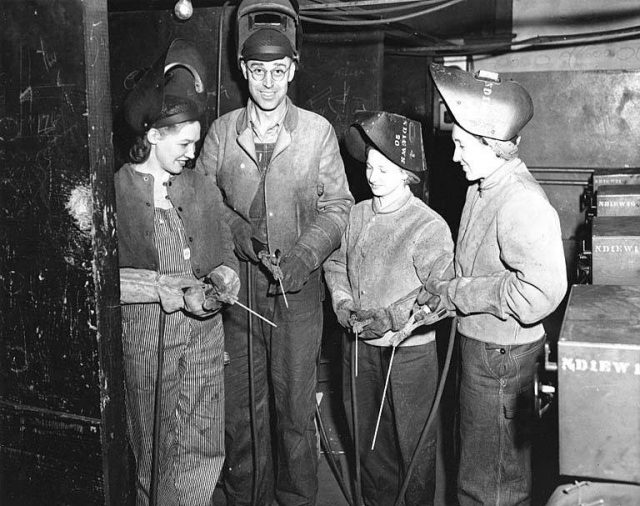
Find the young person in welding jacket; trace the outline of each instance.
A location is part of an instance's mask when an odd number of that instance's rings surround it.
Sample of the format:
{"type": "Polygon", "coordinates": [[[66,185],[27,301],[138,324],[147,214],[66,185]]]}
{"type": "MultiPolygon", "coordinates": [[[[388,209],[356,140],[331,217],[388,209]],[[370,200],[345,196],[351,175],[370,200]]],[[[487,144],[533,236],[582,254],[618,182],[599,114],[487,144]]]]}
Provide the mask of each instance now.
{"type": "Polygon", "coordinates": [[[200,139],[200,117],[204,107],[204,67],[195,49],[183,40],[177,39],[131,91],[124,104],[125,119],[139,137],[130,151],[130,160],[115,175],[121,292],[127,415],[130,442],[136,462],[137,506],[149,504],[154,423],[154,402],[159,342],[163,347],[161,416],[157,505],[209,505],[224,460],[223,327],[219,310],[223,302],[234,302],[239,289],[238,268],[229,231],[223,218],[221,193],[209,180],[185,166],[194,156],[195,143],[200,139]],[[205,297],[208,285],[213,288],[214,295],[205,297]]]}
{"type": "MultiPolygon", "coordinates": [[[[253,378],[249,380],[247,350],[249,328],[246,314],[230,308],[225,314],[226,350],[232,359],[225,369],[226,407],[226,456],[224,481],[228,505],[252,504],[252,476],[256,472],[257,488],[256,504],[270,506],[274,493],[279,505],[313,505],[316,499],[318,454],[314,421],[317,363],[321,342],[323,321],[322,304],[324,293],[320,267],[331,252],[338,247],[353,200],[350,194],[335,132],[329,123],[318,115],[295,106],[287,96],[288,86],[295,76],[297,55],[285,34],[274,28],[262,28],[247,38],[240,51],[240,67],[248,86],[250,96],[246,107],[232,111],[213,122],[207,134],[195,168],[219,186],[225,198],[227,219],[230,225],[240,266],[241,285],[253,292],[248,304],[277,324],[277,329],[254,319],[251,337],[254,355],[253,378]],[[251,380],[255,388],[258,435],[256,439],[258,469],[253,469],[249,386],[251,380]],[[270,401],[272,403],[275,438],[271,443],[270,401]],[[273,269],[271,261],[279,263],[280,273],[273,269]]],[[[239,299],[247,303],[247,293],[244,289],[239,299]]]]}
{"type": "MultiPolygon", "coordinates": [[[[357,337],[365,341],[359,345],[356,383],[358,427],[360,460],[362,469],[362,494],[366,506],[386,506],[394,504],[434,400],[438,381],[438,367],[434,328],[419,327],[400,345],[395,354],[374,449],[371,448],[391,355],[391,336],[407,324],[421,286],[427,281],[444,282],[452,277],[453,244],[448,226],[440,216],[412,194],[409,184],[418,182],[421,174],[426,168],[420,123],[389,112],[359,112],[346,136],[345,143],[350,155],[366,164],[366,175],[374,198],[354,205],[339,249],[330,257],[325,266],[326,278],[339,324],[350,331],[354,322],[371,320],[357,337]]],[[[433,505],[435,485],[436,430],[435,424],[416,457],[418,464],[411,476],[403,504],[416,506],[433,505]]],[[[344,372],[348,386],[351,366],[346,352],[344,372]]],[[[343,389],[347,404],[351,401],[350,388],[343,389]]]]}
{"type": "Polygon", "coordinates": [[[562,300],[567,287],[566,270],[558,216],[541,188],[518,155],[519,133],[533,115],[532,99],[524,88],[493,73],[469,73],[457,68],[433,64],[430,69],[435,85],[455,120],[452,137],[455,147],[453,160],[461,164],[469,184],[458,234],[455,259],[455,278],[449,281],[429,280],[419,298],[420,303],[437,300],[458,316],[458,335],[461,352],[460,392],[460,465],[458,477],[458,498],[461,506],[486,504],[499,505],[529,505],[531,496],[531,472],[530,463],[533,381],[537,360],[543,348],[545,333],[541,320],[550,314],[562,300]]]}

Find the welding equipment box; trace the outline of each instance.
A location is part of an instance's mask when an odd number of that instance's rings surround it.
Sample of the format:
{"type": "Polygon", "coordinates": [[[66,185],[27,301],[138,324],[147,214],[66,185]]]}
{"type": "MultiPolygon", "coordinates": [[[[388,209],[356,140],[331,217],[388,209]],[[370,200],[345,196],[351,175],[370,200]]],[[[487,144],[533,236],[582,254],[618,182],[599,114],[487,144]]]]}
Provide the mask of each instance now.
{"type": "Polygon", "coordinates": [[[598,189],[596,195],[597,199],[597,216],[640,216],[640,185],[634,184],[626,184],[624,185],[601,185],[598,189]]]}
{"type": "Polygon", "coordinates": [[[640,286],[574,285],[571,291],[558,342],[558,378],[560,475],[640,483],[640,286]]]}
{"type": "Polygon", "coordinates": [[[640,216],[595,216],[592,223],[592,284],[599,285],[615,284],[624,285],[640,285],[640,216]]]}
{"type": "Polygon", "coordinates": [[[593,173],[592,180],[593,191],[597,191],[601,185],[640,185],[640,168],[627,168],[625,169],[595,169],[593,173]]]}

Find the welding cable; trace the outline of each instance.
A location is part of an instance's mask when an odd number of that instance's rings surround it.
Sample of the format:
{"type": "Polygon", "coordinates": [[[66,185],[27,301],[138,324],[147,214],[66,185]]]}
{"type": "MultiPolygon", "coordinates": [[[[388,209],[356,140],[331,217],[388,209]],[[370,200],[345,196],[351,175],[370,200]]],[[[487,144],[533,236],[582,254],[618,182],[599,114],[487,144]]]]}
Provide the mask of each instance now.
{"type": "Polygon", "coordinates": [[[300,12],[318,11],[327,10],[336,10],[345,11],[350,8],[359,10],[363,12],[369,12],[361,7],[376,7],[383,5],[389,7],[381,7],[380,10],[386,9],[395,10],[400,5],[420,6],[423,7],[428,5],[439,4],[446,0],[399,0],[392,3],[395,5],[389,6],[390,2],[378,0],[363,0],[339,2],[319,2],[319,0],[313,0],[315,3],[305,5],[300,7],[300,12]]]}
{"type": "Polygon", "coordinates": [[[530,50],[538,48],[549,48],[592,43],[601,43],[619,40],[637,38],[640,34],[640,26],[632,26],[627,28],[562,35],[553,35],[537,36],[525,39],[506,42],[492,42],[468,44],[456,44],[451,41],[449,46],[425,46],[410,48],[395,49],[389,53],[400,55],[419,56],[469,55],[490,54],[498,52],[512,52],[530,50]]]}
{"type": "Polygon", "coordinates": [[[407,489],[411,475],[416,464],[420,448],[426,440],[429,429],[436,417],[441,399],[448,374],[453,353],[458,317],[454,317],[452,321],[446,357],[435,398],[432,406],[415,448],[401,487],[394,503],[394,506],[400,506],[404,501],[404,495],[407,489]]]}
{"type": "Polygon", "coordinates": [[[314,5],[306,11],[311,13],[311,17],[336,18],[358,14],[363,16],[384,15],[396,12],[422,9],[431,4],[437,5],[442,4],[444,0],[429,0],[425,1],[416,1],[385,7],[363,9],[360,4],[351,6],[352,10],[348,10],[349,5],[337,4],[339,6],[333,6],[330,4],[321,4],[321,6],[328,7],[328,9],[316,10],[315,7],[321,7],[314,5]]]}
{"type": "Polygon", "coordinates": [[[163,384],[162,380],[164,361],[164,338],[166,322],[166,315],[161,306],[160,309],[158,327],[157,369],[155,387],[154,410],[151,465],[150,492],[150,506],[158,506],[158,500],[159,458],[160,437],[162,422],[161,412],[162,410],[162,396],[163,384]]]}
{"type": "Polygon", "coordinates": [[[355,458],[354,466],[355,464],[355,502],[356,506],[362,506],[361,483],[361,473],[359,449],[360,449],[359,442],[358,428],[357,391],[355,369],[356,362],[355,349],[355,345],[352,343],[350,357],[351,357],[350,366],[350,381],[351,399],[352,421],[353,431],[352,429],[355,458]]]}
{"type": "MultiPolygon", "coordinates": [[[[248,360],[249,392],[250,416],[250,425],[252,444],[252,460],[253,466],[252,481],[251,504],[256,506],[257,502],[259,450],[258,445],[258,433],[257,422],[254,368],[253,337],[253,318],[252,314],[248,312],[247,315],[248,360]]],[[[247,306],[252,309],[253,295],[253,284],[251,263],[247,260],[246,265],[247,287],[247,306]]]]}
{"type": "MultiPolygon", "coordinates": [[[[405,20],[426,15],[462,2],[466,0],[450,0],[445,3],[416,12],[399,16],[379,19],[369,19],[337,20],[323,19],[307,16],[300,16],[300,19],[305,22],[317,24],[323,24],[337,26],[364,26],[384,24],[405,20]]],[[[346,12],[341,16],[355,17],[353,12],[346,12]]]]}
{"type": "Polygon", "coordinates": [[[320,409],[320,405],[316,401],[316,418],[322,444],[325,449],[325,453],[327,456],[327,460],[342,493],[349,506],[354,506],[353,502],[347,488],[339,468],[336,462],[332,447],[324,426],[320,409]]]}

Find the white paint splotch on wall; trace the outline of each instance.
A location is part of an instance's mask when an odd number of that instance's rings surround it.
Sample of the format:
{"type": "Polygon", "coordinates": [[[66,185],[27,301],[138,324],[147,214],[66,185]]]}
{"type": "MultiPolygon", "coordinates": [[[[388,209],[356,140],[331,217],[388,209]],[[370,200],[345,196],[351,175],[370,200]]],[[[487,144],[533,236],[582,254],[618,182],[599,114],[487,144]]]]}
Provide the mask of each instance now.
{"type": "Polygon", "coordinates": [[[81,184],[72,189],[68,200],[65,204],[65,207],[82,233],[86,234],[87,236],[91,234],[92,226],[92,220],[93,206],[91,188],[87,185],[81,184]]]}

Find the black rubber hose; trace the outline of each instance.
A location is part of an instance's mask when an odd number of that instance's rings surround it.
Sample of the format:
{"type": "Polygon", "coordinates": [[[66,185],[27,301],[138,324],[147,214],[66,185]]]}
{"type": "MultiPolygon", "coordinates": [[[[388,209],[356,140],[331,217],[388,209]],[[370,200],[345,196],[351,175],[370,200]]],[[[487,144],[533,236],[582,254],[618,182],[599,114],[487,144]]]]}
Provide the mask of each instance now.
{"type": "Polygon", "coordinates": [[[319,405],[316,402],[316,418],[321,439],[323,445],[327,456],[327,460],[337,482],[346,500],[350,506],[354,506],[346,485],[336,462],[332,447],[325,429],[319,405]]]}
{"type": "MultiPolygon", "coordinates": [[[[257,502],[258,476],[258,464],[259,460],[258,456],[258,436],[256,406],[256,401],[254,377],[253,331],[253,325],[252,314],[248,312],[247,322],[248,352],[249,389],[250,411],[250,420],[252,443],[252,463],[253,463],[251,504],[255,506],[257,502]]],[[[247,306],[252,309],[253,293],[253,287],[252,270],[250,262],[246,262],[247,288],[247,306]]]]}
{"type": "Polygon", "coordinates": [[[352,411],[353,439],[355,455],[355,506],[362,506],[361,481],[361,472],[360,465],[358,425],[357,394],[355,369],[356,365],[356,351],[357,342],[353,341],[351,348],[350,384],[351,388],[351,405],[352,411]]]}
{"type": "Polygon", "coordinates": [[[157,506],[158,502],[159,457],[160,437],[162,422],[162,396],[163,384],[162,380],[164,360],[164,338],[166,322],[166,314],[160,306],[159,321],[157,361],[157,370],[155,386],[154,411],[152,449],[150,485],[150,506],[157,506]]]}
{"type": "Polygon", "coordinates": [[[429,414],[421,433],[399,492],[395,501],[394,506],[400,506],[403,502],[404,495],[408,486],[411,475],[415,466],[420,448],[424,443],[430,427],[435,419],[443,392],[449,370],[454,347],[455,336],[457,325],[457,317],[452,321],[446,358],[435,398],[429,414]]]}

